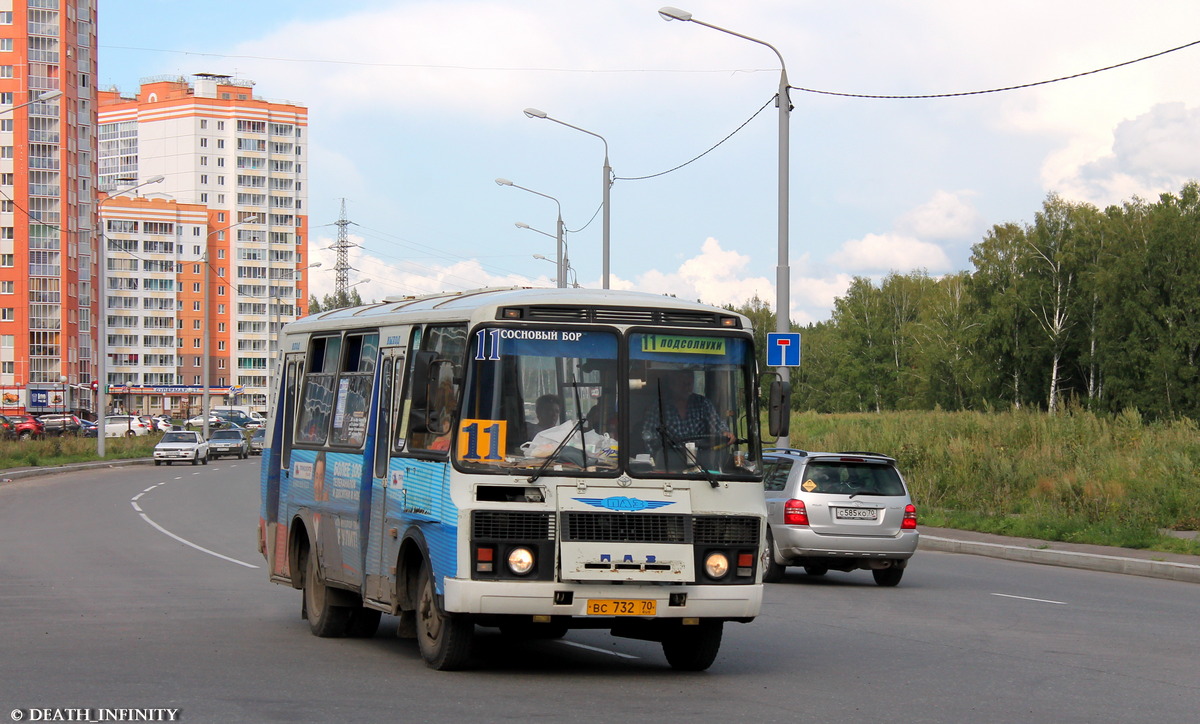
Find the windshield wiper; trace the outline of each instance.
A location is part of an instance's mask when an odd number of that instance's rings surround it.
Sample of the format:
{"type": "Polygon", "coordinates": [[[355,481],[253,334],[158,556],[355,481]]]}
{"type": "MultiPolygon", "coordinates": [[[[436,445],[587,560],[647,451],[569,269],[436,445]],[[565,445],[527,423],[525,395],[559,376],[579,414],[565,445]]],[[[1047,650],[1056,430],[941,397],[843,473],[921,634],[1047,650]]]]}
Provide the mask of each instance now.
{"type": "Polygon", "coordinates": [[[582,467],[586,468],[586,442],[582,429],[586,422],[586,418],[580,417],[576,421],[570,431],[556,447],[554,450],[531,476],[527,481],[534,484],[546,470],[568,443],[576,432],[579,432],[581,440],[581,446],[580,450],[582,457],[583,465],[582,467]]]}

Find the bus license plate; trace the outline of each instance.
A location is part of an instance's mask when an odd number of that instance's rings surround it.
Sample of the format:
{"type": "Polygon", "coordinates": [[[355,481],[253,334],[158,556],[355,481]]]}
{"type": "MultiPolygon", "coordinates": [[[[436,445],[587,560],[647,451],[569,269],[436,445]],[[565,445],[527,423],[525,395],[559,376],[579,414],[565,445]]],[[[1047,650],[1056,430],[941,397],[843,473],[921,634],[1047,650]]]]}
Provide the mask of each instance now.
{"type": "Polygon", "coordinates": [[[587,615],[610,616],[628,615],[633,616],[656,616],[656,600],[600,599],[589,599],[586,608],[587,615]]]}
{"type": "Polygon", "coordinates": [[[839,507],[834,509],[835,517],[841,519],[854,519],[877,520],[877,510],[868,508],[843,508],[839,507]]]}

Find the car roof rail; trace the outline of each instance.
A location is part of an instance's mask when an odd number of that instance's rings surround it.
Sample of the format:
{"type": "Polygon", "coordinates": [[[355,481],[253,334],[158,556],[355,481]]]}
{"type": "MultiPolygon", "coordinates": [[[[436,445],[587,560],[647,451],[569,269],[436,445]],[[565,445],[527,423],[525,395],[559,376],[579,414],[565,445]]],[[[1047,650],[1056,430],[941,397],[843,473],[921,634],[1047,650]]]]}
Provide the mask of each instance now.
{"type": "Polygon", "coordinates": [[[769,448],[763,448],[763,454],[772,452],[781,453],[790,453],[805,456],[809,454],[809,452],[798,448],[784,448],[773,447],[769,448]]]}
{"type": "Polygon", "coordinates": [[[877,457],[895,462],[895,458],[886,454],[868,451],[838,451],[837,455],[861,455],[877,457]]]}

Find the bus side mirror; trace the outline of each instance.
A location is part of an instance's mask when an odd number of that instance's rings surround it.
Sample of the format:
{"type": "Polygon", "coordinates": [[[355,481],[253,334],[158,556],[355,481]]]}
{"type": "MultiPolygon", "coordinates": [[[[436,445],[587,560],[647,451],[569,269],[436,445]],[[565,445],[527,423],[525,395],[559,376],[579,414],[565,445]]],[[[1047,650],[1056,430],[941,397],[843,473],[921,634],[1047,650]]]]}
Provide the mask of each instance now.
{"type": "Polygon", "coordinates": [[[790,427],[790,383],[777,379],[771,382],[769,395],[768,410],[768,434],[773,437],[788,437],[790,427]]]}

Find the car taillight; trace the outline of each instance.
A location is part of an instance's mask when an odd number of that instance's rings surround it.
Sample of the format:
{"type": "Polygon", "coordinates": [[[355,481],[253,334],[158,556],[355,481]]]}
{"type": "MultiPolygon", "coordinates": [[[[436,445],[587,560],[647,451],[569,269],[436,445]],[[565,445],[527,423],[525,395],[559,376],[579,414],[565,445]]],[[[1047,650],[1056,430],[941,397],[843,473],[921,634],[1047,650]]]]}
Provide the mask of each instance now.
{"type": "Polygon", "coordinates": [[[917,519],[916,508],[912,503],[906,505],[903,518],[901,525],[901,529],[917,529],[917,519]]]}
{"type": "Polygon", "coordinates": [[[795,499],[789,499],[785,505],[784,512],[784,523],[788,525],[809,525],[809,521],[806,510],[805,504],[801,500],[795,499]]]}

